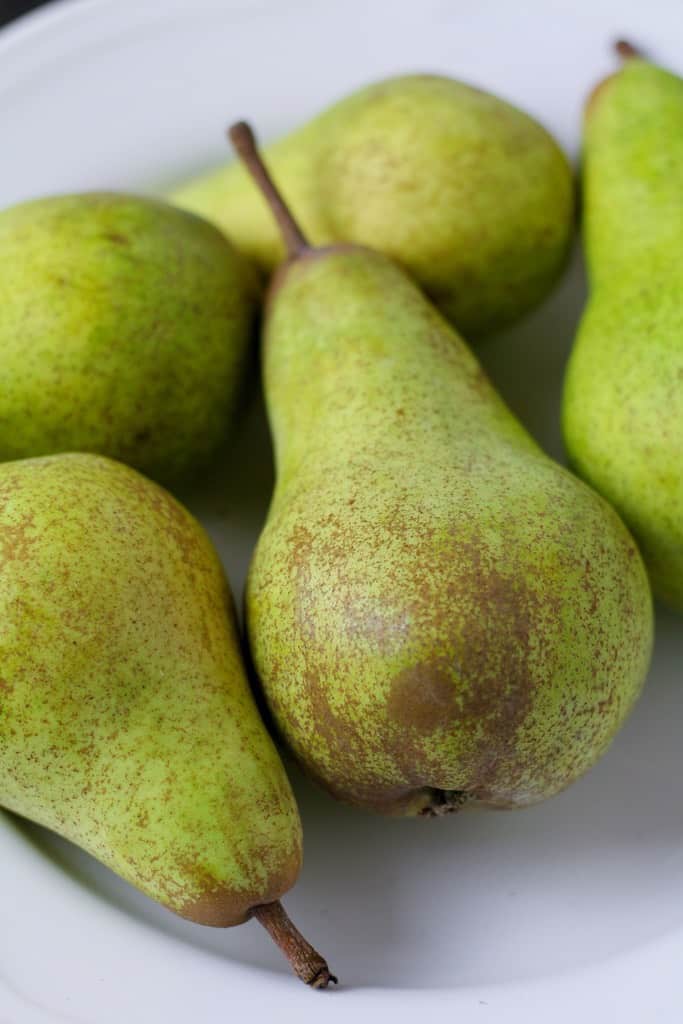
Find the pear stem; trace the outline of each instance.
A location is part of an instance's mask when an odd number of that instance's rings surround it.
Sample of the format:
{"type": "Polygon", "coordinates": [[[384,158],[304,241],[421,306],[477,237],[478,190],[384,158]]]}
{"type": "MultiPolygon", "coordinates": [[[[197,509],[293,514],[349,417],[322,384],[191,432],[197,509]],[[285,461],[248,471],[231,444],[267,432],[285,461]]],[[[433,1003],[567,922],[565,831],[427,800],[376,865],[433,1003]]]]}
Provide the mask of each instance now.
{"type": "Polygon", "coordinates": [[[626,40],[621,39],[614,42],[616,52],[622,59],[626,60],[638,58],[642,58],[643,56],[642,52],[626,40]]]}
{"type": "Polygon", "coordinates": [[[252,914],[267,931],[287,959],[297,976],[308,985],[314,988],[326,988],[332,982],[337,984],[337,978],[331,974],[327,962],[308,942],[293,924],[279,900],[253,908],[252,914]]]}
{"type": "Polygon", "coordinates": [[[238,122],[229,128],[228,135],[235,150],[264,196],[271,209],[282,235],[289,258],[296,258],[309,249],[310,245],[277,187],[273,181],[261,157],[253,131],[247,122],[238,122]]]}

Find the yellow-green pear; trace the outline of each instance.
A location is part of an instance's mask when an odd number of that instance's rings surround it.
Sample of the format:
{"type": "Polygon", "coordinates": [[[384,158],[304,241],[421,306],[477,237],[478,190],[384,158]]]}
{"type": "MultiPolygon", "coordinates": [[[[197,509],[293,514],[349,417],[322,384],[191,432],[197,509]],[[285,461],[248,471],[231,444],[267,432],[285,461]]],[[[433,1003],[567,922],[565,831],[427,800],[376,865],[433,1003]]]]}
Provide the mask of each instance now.
{"type": "Polygon", "coordinates": [[[197,472],[225,439],[243,389],[257,293],[253,270],[215,227],[166,203],[124,194],[92,193],[44,198],[22,203],[0,213],[0,461],[76,450],[91,451],[123,460],[159,480],[173,483],[197,472]]]}
{"type": "Polygon", "coordinates": [[[567,371],[563,408],[564,435],[569,456],[577,472],[614,504],[637,538],[657,596],[678,610],[683,610],[683,80],[646,60],[626,43],[617,46],[624,59],[623,68],[604,81],[593,93],[585,113],[584,172],[584,234],[591,292],[567,371]]]}
{"type": "Polygon", "coordinates": [[[589,769],[604,752],[634,704],[646,674],[653,641],[650,587],[636,545],[610,504],[540,450],[497,395],[471,352],[403,271],[382,255],[351,245],[311,249],[259,164],[250,130],[242,124],[231,131],[234,142],[272,200],[290,256],[271,284],[263,341],[264,384],[276,455],[277,479],[269,515],[250,568],[245,601],[251,656],[279,732],[306,770],[338,798],[381,812],[408,815],[437,815],[467,804],[519,808],[555,794],[589,769]]]}
{"type": "MultiPolygon", "coordinates": [[[[265,151],[267,163],[307,236],[318,245],[342,240],[370,246],[399,262],[455,325],[469,337],[480,336],[507,325],[535,306],[550,290],[564,268],[573,228],[573,182],[567,159],[551,136],[532,118],[494,95],[449,78],[435,75],[409,75],[381,81],[347,97],[265,151]]],[[[285,253],[265,204],[240,164],[232,164],[184,184],[171,193],[172,200],[218,224],[239,249],[270,271],[285,253]]]]}
{"type": "Polygon", "coordinates": [[[68,454],[6,463],[0,466],[0,805],[67,837],[152,898],[183,917],[206,925],[233,926],[256,916],[278,942],[300,977],[318,987],[331,980],[325,963],[295,930],[278,901],[295,881],[301,864],[301,828],[297,808],[280,759],[259,717],[245,675],[229,589],[215,551],[198,522],[165,491],[123,464],[91,454],[68,454]]]}

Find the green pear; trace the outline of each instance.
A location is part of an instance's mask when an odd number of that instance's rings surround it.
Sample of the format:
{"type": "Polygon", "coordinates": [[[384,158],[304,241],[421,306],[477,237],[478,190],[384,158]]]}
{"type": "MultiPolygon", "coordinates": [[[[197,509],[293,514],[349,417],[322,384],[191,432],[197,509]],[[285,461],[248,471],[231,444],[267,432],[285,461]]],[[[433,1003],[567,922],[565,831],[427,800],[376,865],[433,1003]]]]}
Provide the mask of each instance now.
{"type": "Polygon", "coordinates": [[[303,979],[317,986],[330,980],[326,965],[291,925],[277,900],[295,882],[301,863],[301,829],[297,808],[284,769],[260,719],[245,676],[229,589],[214,549],[200,525],[169,494],[126,466],[92,454],[68,454],[5,463],[0,473],[0,805],[67,837],[152,898],[181,916],[206,925],[232,926],[255,916],[271,931],[303,979]]]}
{"type": "MultiPolygon", "coordinates": [[[[311,249],[294,222],[285,231],[290,257],[271,285],[263,342],[264,383],[276,454],[277,480],[269,514],[250,568],[245,601],[252,658],[279,732],[306,770],[336,797],[383,813],[437,815],[468,803],[500,807],[526,806],[558,792],[591,767],[604,752],[632,707],[645,678],[651,651],[653,623],[649,583],[635,544],[616,513],[601,497],[543,453],[497,395],[471,352],[407,276],[384,256],[353,245],[311,249]]],[[[248,127],[234,127],[232,140],[250,166],[258,159],[248,127]]]]}
{"type": "MultiPolygon", "coordinates": [[[[317,245],[342,240],[370,246],[400,262],[452,322],[470,337],[478,337],[513,322],[543,299],[557,280],[565,264],[573,228],[573,182],[567,160],[550,135],[530,117],[495,96],[449,78],[430,75],[413,75],[386,80],[354,93],[266,151],[268,163],[305,232],[317,245]]],[[[241,166],[234,164],[202,176],[177,189],[170,198],[213,221],[225,231],[236,246],[267,269],[272,269],[285,253],[265,204],[241,166]]]]}
{"type": "Polygon", "coordinates": [[[615,505],[639,542],[657,596],[683,612],[683,260],[683,79],[651,64],[623,43],[624,67],[595,90],[586,110],[584,157],[584,236],[592,291],[568,366],[563,407],[563,426],[568,453],[576,471],[615,505]]]}
{"type": "Polygon", "coordinates": [[[174,482],[193,473],[204,464],[226,436],[242,390],[257,294],[253,270],[213,226],[166,203],[120,194],[96,193],[31,200],[0,212],[0,352],[0,461],[74,450],[90,451],[121,459],[160,480],[174,482]]]}

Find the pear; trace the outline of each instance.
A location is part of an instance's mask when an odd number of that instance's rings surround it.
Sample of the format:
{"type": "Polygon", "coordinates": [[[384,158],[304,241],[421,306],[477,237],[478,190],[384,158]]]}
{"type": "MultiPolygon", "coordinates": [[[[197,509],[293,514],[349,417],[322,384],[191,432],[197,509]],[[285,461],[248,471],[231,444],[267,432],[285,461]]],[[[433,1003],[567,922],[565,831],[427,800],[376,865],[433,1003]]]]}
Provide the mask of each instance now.
{"type": "MultiPolygon", "coordinates": [[[[370,246],[400,262],[452,322],[470,337],[480,337],[514,321],[542,300],[557,280],[565,264],[573,228],[573,182],[567,160],[551,136],[530,117],[495,96],[449,78],[432,75],[411,75],[385,80],[354,93],[266,151],[267,162],[307,235],[318,245],[342,240],[370,246]]],[[[285,252],[266,206],[240,165],[234,164],[202,176],[174,190],[171,199],[221,226],[236,246],[266,269],[273,269],[285,252]]]]}
{"type": "Polygon", "coordinates": [[[122,194],[94,193],[52,197],[26,202],[0,212],[0,349],[2,356],[0,399],[0,461],[74,450],[92,451],[120,459],[164,482],[176,482],[200,470],[227,435],[242,390],[257,295],[254,271],[213,226],[168,204],[122,194]]]}
{"type": "Polygon", "coordinates": [[[567,371],[563,407],[564,436],[570,459],[577,472],[614,504],[638,539],[657,596],[683,612],[683,263],[683,80],[643,59],[630,45],[622,43],[623,68],[595,89],[585,114],[584,175],[584,233],[591,288],[590,300],[582,320],[567,371]]]}
{"type": "Polygon", "coordinates": [[[278,901],[296,880],[301,860],[301,825],[285,771],[257,712],[243,669],[230,593],[216,554],[200,525],[167,492],[124,465],[92,454],[67,454],[5,463],[0,473],[0,805],[72,840],[153,899],[189,920],[212,926],[235,926],[253,916],[268,928],[304,981],[322,987],[331,979],[325,963],[295,930],[278,901]]]}
{"type": "Polygon", "coordinates": [[[651,651],[653,626],[650,587],[636,545],[609,504],[541,451],[497,395],[470,350],[402,271],[383,255],[350,245],[311,249],[259,163],[250,131],[243,123],[232,129],[233,142],[273,203],[290,256],[271,284],[263,341],[264,384],[275,449],[277,478],[269,514],[249,570],[245,610],[251,655],[278,730],[304,768],[338,799],[389,814],[436,816],[469,804],[515,808],[540,801],[564,788],[594,764],[607,747],[632,707],[645,678],[651,651]]]}

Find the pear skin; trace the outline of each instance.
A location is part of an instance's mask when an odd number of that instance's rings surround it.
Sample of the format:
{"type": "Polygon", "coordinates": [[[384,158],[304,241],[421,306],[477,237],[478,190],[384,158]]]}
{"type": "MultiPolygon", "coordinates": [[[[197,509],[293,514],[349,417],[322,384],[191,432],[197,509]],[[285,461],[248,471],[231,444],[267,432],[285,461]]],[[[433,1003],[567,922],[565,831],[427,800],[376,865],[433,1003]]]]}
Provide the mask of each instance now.
{"type": "MultiPolygon", "coordinates": [[[[468,804],[517,808],[548,798],[576,780],[604,753],[638,697],[649,664],[653,630],[650,588],[636,545],[608,503],[542,452],[500,399],[469,349],[402,271],[381,254],[353,246],[310,249],[295,226],[285,235],[290,257],[272,282],[263,339],[264,384],[276,455],[277,480],[269,515],[250,568],[245,601],[252,658],[279,732],[304,768],[338,799],[387,814],[439,815],[468,804]]],[[[248,166],[258,161],[247,126],[234,127],[232,138],[248,166]]]]}
{"type": "Polygon", "coordinates": [[[325,983],[326,966],[297,935],[277,901],[294,883],[300,870],[302,842],[299,815],[283,766],[258,714],[244,672],[230,592],[215,551],[200,525],[167,492],[120,463],[86,453],[17,461],[0,466],[0,664],[0,804],[78,844],[148,896],[191,921],[221,927],[237,925],[256,915],[280,942],[300,976],[313,985],[325,983]]]}
{"type": "Polygon", "coordinates": [[[563,406],[563,429],[568,453],[576,471],[616,506],[638,541],[658,597],[683,612],[683,267],[680,256],[683,245],[683,80],[645,60],[631,47],[621,44],[624,66],[596,89],[586,109],[584,155],[584,234],[591,292],[567,370],[563,406]]]}
{"type": "MultiPolygon", "coordinates": [[[[266,151],[267,162],[306,235],[318,246],[343,240],[373,247],[401,263],[452,322],[469,337],[480,337],[512,322],[539,303],[555,284],[565,264],[573,228],[573,182],[566,158],[552,137],[530,117],[495,96],[449,78],[432,75],[410,75],[386,80],[354,93],[266,151]]],[[[218,224],[240,250],[269,271],[283,258],[284,249],[264,201],[239,163],[203,175],[173,191],[170,199],[218,224]]]]}
{"type": "Polygon", "coordinates": [[[2,351],[2,387],[0,391],[0,459],[8,460],[76,450],[96,452],[125,461],[160,481],[174,484],[200,471],[228,435],[244,386],[258,292],[254,271],[213,226],[162,202],[107,192],[36,199],[0,212],[0,347],[2,351]]]}

